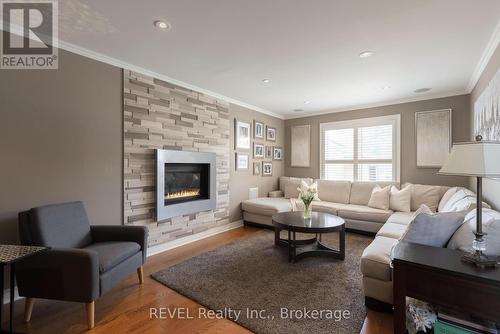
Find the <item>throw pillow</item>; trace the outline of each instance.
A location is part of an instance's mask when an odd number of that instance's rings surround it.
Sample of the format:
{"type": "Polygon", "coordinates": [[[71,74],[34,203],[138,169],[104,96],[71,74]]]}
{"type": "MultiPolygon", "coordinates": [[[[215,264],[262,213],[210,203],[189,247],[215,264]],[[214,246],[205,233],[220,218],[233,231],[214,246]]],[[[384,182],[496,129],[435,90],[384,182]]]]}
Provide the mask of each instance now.
{"type": "MultiPolygon", "coordinates": [[[[473,209],[477,206],[477,202],[476,195],[468,189],[459,189],[455,194],[451,196],[447,203],[444,206],[441,211],[442,212],[469,211],[473,209]]],[[[482,204],[483,208],[490,208],[490,206],[483,202],[482,204]]]]}
{"type": "MultiPolygon", "coordinates": [[[[486,234],[485,239],[487,245],[486,254],[493,256],[500,256],[500,212],[489,209],[483,208],[482,213],[483,230],[486,234]]],[[[465,216],[465,222],[454,234],[447,246],[447,248],[468,252],[472,252],[472,243],[475,237],[473,233],[476,231],[476,210],[473,210],[465,216]]]]}
{"type": "Polygon", "coordinates": [[[372,192],[368,205],[370,207],[384,210],[388,210],[390,205],[390,194],[391,186],[387,186],[383,188],[382,189],[379,185],[375,186],[372,192]]]}
{"type": "Polygon", "coordinates": [[[463,223],[465,215],[465,212],[449,212],[445,213],[441,213],[431,214],[421,213],[416,216],[409,226],[407,231],[402,240],[409,242],[431,246],[438,247],[445,247],[453,235],[463,223]]]}
{"type": "Polygon", "coordinates": [[[400,190],[396,187],[392,185],[390,193],[390,206],[389,204],[390,209],[394,211],[407,212],[411,212],[411,190],[409,186],[400,190]]]}
{"type": "Polygon", "coordinates": [[[441,188],[443,187],[437,186],[427,185],[413,184],[408,185],[411,189],[411,210],[417,210],[423,203],[430,208],[432,212],[436,212],[438,207],[441,196],[441,188]]]}
{"type": "Polygon", "coordinates": [[[426,214],[430,214],[434,213],[432,211],[427,205],[423,204],[413,213],[413,214],[411,218],[410,224],[416,217],[417,216],[422,213],[426,214]]]}
{"type": "Polygon", "coordinates": [[[438,212],[442,212],[444,207],[446,204],[450,199],[459,189],[458,187],[452,187],[448,189],[442,197],[439,203],[438,208],[438,212]]]}
{"type": "Polygon", "coordinates": [[[409,229],[409,227],[416,217],[417,216],[422,213],[427,214],[432,214],[432,211],[424,204],[422,204],[413,214],[410,219],[410,223],[408,224],[407,228],[404,233],[399,239],[400,240],[404,239],[405,236],[409,229]]]}
{"type": "Polygon", "coordinates": [[[289,183],[285,185],[284,190],[284,197],[288,199],[294,198],[298,198],[299,194],[299,192],[297,189],[298,185],[293,183],[289,183]]]}

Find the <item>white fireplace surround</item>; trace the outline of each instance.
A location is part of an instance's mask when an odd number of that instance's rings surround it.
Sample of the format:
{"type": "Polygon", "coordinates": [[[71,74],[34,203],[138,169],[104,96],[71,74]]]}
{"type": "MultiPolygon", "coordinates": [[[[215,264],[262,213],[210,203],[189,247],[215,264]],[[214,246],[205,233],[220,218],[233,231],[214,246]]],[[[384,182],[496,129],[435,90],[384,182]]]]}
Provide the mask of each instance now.
{"type": "Polygon", "coordinates": [[[158,221],[166,220],[173,217],[212,210],[216,208],[216,154],[214,153],[167,150],[157,149],[157,166],[156,170],[157,174],[156,211],[158,221]],[[208,199],[199,199],[191,201],[169,205],[165,205],[165,201],[164,197],[165,191],[165,165],[169,163],[204,164],[209,164],[209,180],[208,199]]]}

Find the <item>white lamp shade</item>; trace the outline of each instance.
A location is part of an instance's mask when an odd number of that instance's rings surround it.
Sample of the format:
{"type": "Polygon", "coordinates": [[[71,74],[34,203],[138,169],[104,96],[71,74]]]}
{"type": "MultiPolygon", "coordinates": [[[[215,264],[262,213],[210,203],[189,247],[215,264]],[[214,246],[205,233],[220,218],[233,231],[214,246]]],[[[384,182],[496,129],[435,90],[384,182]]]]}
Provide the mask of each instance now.
{"type": "Polygon", "coordinates": [[[500,142],[478,141],[480,142],[455,143],[452,148],[451,152],[448,157],[442,168],[440,169],[439,174],[472,176],[489,177],[500,177],[500,142]]]}

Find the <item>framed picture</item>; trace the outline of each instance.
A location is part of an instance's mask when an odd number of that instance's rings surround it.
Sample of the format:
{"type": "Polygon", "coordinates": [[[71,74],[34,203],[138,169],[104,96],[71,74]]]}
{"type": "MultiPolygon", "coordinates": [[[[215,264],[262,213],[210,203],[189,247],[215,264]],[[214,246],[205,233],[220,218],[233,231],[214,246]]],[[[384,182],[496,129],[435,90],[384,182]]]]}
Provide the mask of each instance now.
{"type": "Polygon", "coordinates": [[[416,151],[417,168],[438,168],[442,167],[451,149],[452,143],[452,109],[417,112],[415,114],[416,151]]]}
{"type": "Polygon", "coordinates": [[[265,146],[265,158],[272,159],[273,155],[273,147],[271,146],[265,146]]]}
{"type": "Polygon", "coordinates": [[[280,147],[274,147],[273,150],[273,159],[276,160],[282,160],[283,158],[283,149],[280,147]]]}
{"type": "Polygon", "coordinates": [[[259,139],[264,139],[264,124],[261,122],[255,121],[254,119],[254,138],[259,139]]]}
{"type": "Polygon", "coordinates": [[[237,121],[235,118],[235,149],[250,149],[251,135],[251,127],[250,123],[245,122],[241,121],[237,121]]]}
{"type": "Polygon", "coordinates": [[[248,170],[249,168],[249,155],[247,154],[236,153],[235,156],[235,167],[236,171],[244,170],[248,170]]]}
{"type": "Polygon", "coordinates": [[[268,126],[266,126],[266,140],[271,141],[276,141],[276,128],[268,126]]]}
{"type": "Polygon", "coordinates": [[[474,105],[474,137],[477,135],[481,135],[484,141],[500,141],[500,73],[500,69],[495,75],[483,92],[477,99],[474,105]]]}
{"type": "Polygon", "coordinates": [[[264,158],[264,154],[265,154],[264,150],[264,146],[265,145],[261,144],[254,143],[254,150],[253,152],[254,158],[264,158]]]}
{"type": "Polygon", "coordinates": [[[265,176],[272,176],[273,169],[273,165],[272,162],[262,162],[262,175],[265,176]]]}
{"type": "Polygon", "coordinates": [[[259,162],[254,162],[253,165],[253,175],[261,175],[261,163],[259,162]]]}
{"type": "Polygon", "coordinates": [[[300,125],[291,127],[291,167],[310,167],[310,149],[311,125],[300,125]]]}

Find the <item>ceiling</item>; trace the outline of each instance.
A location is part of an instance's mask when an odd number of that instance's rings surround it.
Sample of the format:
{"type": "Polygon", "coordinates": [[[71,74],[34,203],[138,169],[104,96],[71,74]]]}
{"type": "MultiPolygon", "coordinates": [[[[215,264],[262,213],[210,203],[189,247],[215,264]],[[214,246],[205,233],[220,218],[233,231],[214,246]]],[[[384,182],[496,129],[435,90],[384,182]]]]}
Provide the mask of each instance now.
{"type": "Polygon", "coordinates": [[[365,106],[468,93],[473,83],[483,56],[497,35],[500,16],[500,0],[292,0],[167,0],[129,1],[119,0],[60,0],[59,36],[62,41],[94,54],[100,54],[158,75],[225,97],[244,105],[288,117],[294,117],[328,111],[348,110],[365,106]],[[153,21],[159,18],[172,24],[167,32],[154,27],[153,21]],[[376,52],[371,58],[359,58],[359,53],[366,50],[376,52]],[[413,93],[417,88],[433,88],[428,93],[413,93]],[[263,84],[262,79],[270,79],[268,84],[263,84]],[[303,108],[304,112],[291,112],[303,108]]]}

